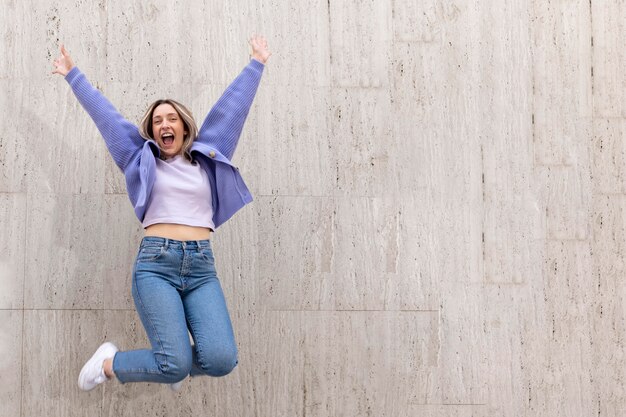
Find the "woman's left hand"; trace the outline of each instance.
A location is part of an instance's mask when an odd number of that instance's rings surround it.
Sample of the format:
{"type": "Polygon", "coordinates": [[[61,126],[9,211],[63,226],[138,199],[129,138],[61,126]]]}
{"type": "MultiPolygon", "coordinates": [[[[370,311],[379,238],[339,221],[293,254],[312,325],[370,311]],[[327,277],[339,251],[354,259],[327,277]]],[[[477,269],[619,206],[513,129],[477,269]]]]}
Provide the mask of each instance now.
{"type": "Polygon", "coordinates": [[[251,57],[256,60],[264,64],[265,64],[269,57],[270,57],[271,53],[268,48],[267,40],[263,36],[255,35],[249,39],[249,43],[252,48],[252,52],[251,57]]]}

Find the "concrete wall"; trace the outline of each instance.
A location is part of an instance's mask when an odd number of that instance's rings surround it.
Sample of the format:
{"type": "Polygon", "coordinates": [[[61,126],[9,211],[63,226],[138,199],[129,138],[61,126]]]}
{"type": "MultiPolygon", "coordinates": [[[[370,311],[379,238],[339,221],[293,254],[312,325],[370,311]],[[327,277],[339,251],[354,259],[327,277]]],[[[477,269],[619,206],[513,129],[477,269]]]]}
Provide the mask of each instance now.
{"type": "Polygon", "coordinates": [[[626,408],[625,364],[626,142],[626,2],[619,0],[373,0],[245,1],[3,0],[0,5],[0,399],[0,416],[329,416],[485,417],[490,416],[623,416],[626,408]],[[50,74],[59,41],[64,41],[79,66],[127,118],[136,122],[152,99],[169,95],[189,105],[200,120],[249,58],[246,39],[253,32],[266,34],[273,52],[235,158],[256,199],[214,235],[216,258],[240,345],[240,366],[226,378],[189,380],[177,395],[163,385],[110,383],[86,394],[78,391],[76,381],[80,367],[102,341],[111,339],[124,349],[148,346],[130,296],[130,270],[142,233],[125,193],[123,182],[93,124],[61,78],[50,74]]]}

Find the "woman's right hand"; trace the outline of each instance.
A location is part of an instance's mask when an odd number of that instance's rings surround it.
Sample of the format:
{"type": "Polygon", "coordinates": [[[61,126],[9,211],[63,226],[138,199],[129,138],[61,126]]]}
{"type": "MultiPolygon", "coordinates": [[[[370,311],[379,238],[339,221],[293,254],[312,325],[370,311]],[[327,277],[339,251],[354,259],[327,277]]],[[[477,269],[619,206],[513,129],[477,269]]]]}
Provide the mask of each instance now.
{"type": "Polygon", "coordinates": [[[251,57],[265,65],[267,61],[271,54],[268,47],[267,40],[262,36],[258,35],[254,35],[249,39],[249,43],[251,46],[253,51],[251,57]]]}
{"type": "Polygon", "coordinates": [[[63,45],[61,45],[60,48],[61,56],[53,61],[54,68],[53,73],[59,74],[65,77],[70,71],[74,66],[73,60],[63,45]]]}

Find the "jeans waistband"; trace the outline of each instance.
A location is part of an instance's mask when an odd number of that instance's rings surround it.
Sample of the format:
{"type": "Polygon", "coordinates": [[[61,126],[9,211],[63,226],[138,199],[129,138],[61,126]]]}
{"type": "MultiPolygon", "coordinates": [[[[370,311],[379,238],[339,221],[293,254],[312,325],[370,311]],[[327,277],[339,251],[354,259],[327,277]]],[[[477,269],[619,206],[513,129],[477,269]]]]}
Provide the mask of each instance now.
{"type": "Polygon", "coordinates": [[[151,246],[164,246],[165,248],[184,249],[196,249],[211,248],[210,240],[201,240],[181,241],[172,239],[150,236],[148,236],[143,238],[141,242],[140,247],[151,246]]]}

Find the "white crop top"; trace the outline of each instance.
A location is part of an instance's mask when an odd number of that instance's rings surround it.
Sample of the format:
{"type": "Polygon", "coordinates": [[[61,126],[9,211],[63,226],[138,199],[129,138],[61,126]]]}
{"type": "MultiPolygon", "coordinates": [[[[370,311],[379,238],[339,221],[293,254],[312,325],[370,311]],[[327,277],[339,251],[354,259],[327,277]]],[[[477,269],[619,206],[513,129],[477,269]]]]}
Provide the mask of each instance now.
{"type": "Polygon", "coordinates": [[[193,164],[180,154],[167,160],[156,159],[156,173],[154,184],[142,224],[144,228],[157,223],[170,223],[209,228],[214,229],[211,189],[207,174],[198,163],[193,164]]]}

